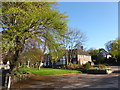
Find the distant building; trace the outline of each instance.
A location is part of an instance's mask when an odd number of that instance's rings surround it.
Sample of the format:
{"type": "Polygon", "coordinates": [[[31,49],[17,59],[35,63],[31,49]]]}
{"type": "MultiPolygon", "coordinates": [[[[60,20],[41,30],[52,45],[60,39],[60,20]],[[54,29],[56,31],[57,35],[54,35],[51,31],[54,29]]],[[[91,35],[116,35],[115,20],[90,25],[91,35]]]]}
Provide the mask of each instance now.
{"type": "Polygon", "coordinates": [[[92,57],[92,61],[96,64],[101,63],[109,63],[107,62],[111,59],[109,58],[112,58],[112,55],[102,48],[98,50],[100,51],[95,55],[90,56],[92,57]],[[102,57],[102,58],[101,59],[101,57],[102,57]],[[103,59],[104,59],[104,60],[103,61],[103,59]]]}
{"type": "Polygon", "coordinates": [[[67,57],[63,56],[60,58],[55,62],[52,61],[52,57],[48,54],[45,54],[44,57],[43,66],[50,67],[54,66],[52,65],[62,66],[60,65],[65,65],[66,63],[66,58],[67,57]]]}
{"type": "Polygon", "coordinates": [[[88,62],[92,62],[91,57],[87,52],[81,49],[71,49],[73,50],[69,50],[69,63],[70,61],[70,57],[72,56],[71,62],[74,64],[78,64],[82,65],[87,63],[88,62]]]}
{"type": "MultiPolygon", "coordinates": [[[[82,65],[87,63],[88,62],[92,62],[91,57],[87,52],[81,49],[74,49],[70,50],[67,50],[68,54],[68,63],[78,64],[82,65]]],[[[66,56],[62,56],[62,57],[58,59],[58,61],[53,63],[51,60],[51,56],[49,54],[45,54],[44,59],[44,64],[42,65],[50,67],[55,64],[55,65],[59,65],[57,66],[62,65],[66,65],[66,59],[67,61],[66,56]]]]}
{"type": "Polygon", "coordinates": [[[112,57],[112,55],[102,48],[103,49],[99,49],[99,52],[103,52],[104,53],[106,58],[108,59],[112,57]]]}

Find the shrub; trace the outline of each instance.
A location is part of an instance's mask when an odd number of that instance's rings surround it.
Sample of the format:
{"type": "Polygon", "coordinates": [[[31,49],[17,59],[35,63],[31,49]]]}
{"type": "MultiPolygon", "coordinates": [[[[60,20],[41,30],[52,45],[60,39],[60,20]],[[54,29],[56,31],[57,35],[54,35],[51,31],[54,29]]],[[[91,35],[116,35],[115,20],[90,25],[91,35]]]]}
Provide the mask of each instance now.
{"type": "Polygon", "coordinates": [[[88,70],[90,67],[90,63],[86,63],[85,65],[85,69],[88,70]]]}
{"type": "Polygon", "coordinates": [[[90,67],[90,63],[87,62],[84,66],[83,72],[87,72],[87,70],[89,70],[91,66],[90,67]]]}
{"type": "Polygon", "coordinates": [[[83,67],[79,64],[75,64],[69,63],[71,64],[67,65],[67,69],[77,70],[83,67]]]}
{"type": "Polygon", "coordinates": [[[34,68],[38,68],[38,64],[34,64],[34,68]]]}
{"type": "Polygon", "coordinates": [[[113,70],[111,68],[103,64],[100,64],[96,66],[90,68],[89,70],[113,70]]]}
{"type": "Polygon", "coordinates": [[[109,66],[109,64],[108,63],[104,63],[105,66],[109,66]]]}
{"type": "Polygon", "coordinates": [[[102,64],[99,64],[98,67],[100,69],[106,68],[106,66],[102,64]]]}

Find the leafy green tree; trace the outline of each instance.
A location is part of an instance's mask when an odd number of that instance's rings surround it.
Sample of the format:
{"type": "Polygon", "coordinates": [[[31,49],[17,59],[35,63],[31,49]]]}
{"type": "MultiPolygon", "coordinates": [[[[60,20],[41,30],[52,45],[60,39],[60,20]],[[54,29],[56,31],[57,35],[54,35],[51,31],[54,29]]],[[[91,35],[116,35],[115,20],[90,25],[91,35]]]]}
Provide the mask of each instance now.
{"type": "Polygon", "coordinates": [[[104,53],[103,52],[99,52],[97,56],[97,63],[99,64],[103,64],[106,58],[104,53]]]}
{"type": "Polygon", "coordinates": [[[109,52],[110,53],[112,54],[112,58],[116,60],[118,62],[120,62],[119,59],[120,61],[120,40],[113,40],[106,43],[106,48],[109,52]]]}
{"type": "Polygon", "coordinates": [[[92,59],[92,60],[96,65],[97,63],[97,59],[98,57],[97,56],[99,52],[99,50],[97,49],[90,48],[87,52],[91,55],[92,59]]]}
{"type": "Polygon", "coordinates": [[[88,50],[88,52],[92,57],[93,61],[95,64],[99,64],[104,62],[105,58],[104,52],[100,52],[100,49],[94,49],[92,48],[88,50]]]}
{"type": "Polygon", "coordinates": [[[17,62],[20,55],[24,50],[25,46],[27,46],[26,43],[28,41],[31,39],[34,41],[39,41],[40,48],[41,47],[43,47],[43,54],[45,53],[46,49],[46,48],[50,51],[48,52],[53,52],[53,51],[57,53],[60,49],[61,43],[59,43],[62,38],[66,32],[67,30],[66,18],[68,17],[53,8],[57,3],[51,2],[47,3],[49,2],[3,2],[2,5],[2,19],[1,17],[3,31],[2,32],[2,44],[3,42],[2,51],[5,53],[10,54],[8,53],[12,54],[12,59],[10,59],[10,67],[12,71],[15,66],[16,66],[16,62],[17,62]],[[53,50],[54,49],[56,50],[53,50]]]}
{"type": "Polygon", "coordinates": [[[98,49],[94,49],[92,48],[88,50],[88,53],[93,56],[93,55],[97,55],[99,52],[99,50],[98,49]]]}

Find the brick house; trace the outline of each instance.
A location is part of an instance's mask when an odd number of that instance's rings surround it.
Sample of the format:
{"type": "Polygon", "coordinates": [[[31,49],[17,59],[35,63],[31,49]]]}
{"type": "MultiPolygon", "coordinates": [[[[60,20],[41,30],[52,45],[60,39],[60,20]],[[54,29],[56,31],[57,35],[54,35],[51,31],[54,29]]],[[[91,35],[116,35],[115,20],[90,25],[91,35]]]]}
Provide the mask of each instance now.
{"type": "Polygon", "coordinates": [[[71,49],[73,50],[69,50],[69,61],[70,63],[70,59],[71,57],[71,62],[74,64],[78,64],[82,65],[87,63],[88,62],[92,62],[91,57],[87,52],[82,49],[71,49]]]}

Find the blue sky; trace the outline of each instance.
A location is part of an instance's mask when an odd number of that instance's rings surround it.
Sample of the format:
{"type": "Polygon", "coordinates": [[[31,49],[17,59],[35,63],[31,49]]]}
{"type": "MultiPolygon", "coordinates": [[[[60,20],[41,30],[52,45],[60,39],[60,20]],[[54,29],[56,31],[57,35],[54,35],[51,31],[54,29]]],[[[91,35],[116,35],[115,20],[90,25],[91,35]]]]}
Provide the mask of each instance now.
{"type": "Polygon", "coordinates": [[[81,30],[81,31],[85,33],[88,39],[85,44],[85,46],[88,50],[90,48],[94,48],[98,49],[101,48],[105,48],[105,46],[104,44],[110,40],[113,40],[117,38],[118,34],[118,3],[116,2],[60,2],[60,5],[57,6],[58,10],[59,10],[63,13],[64,11],[69,17],[68,26],[73,28],[77,28],[81,30]]]}

